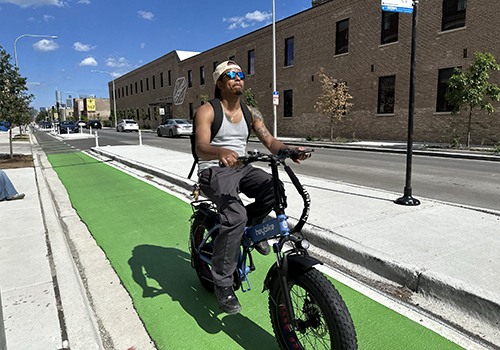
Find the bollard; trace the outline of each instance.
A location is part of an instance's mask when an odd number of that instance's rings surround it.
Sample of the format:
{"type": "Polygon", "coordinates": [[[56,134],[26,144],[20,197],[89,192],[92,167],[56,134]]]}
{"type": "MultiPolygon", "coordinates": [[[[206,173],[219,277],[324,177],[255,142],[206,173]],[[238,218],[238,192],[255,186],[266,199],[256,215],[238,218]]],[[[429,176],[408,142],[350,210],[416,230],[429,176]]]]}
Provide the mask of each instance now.
{"type": "Polygon", "coordinates": [[[1,292],[0,295],[0,350],[7,350],[6,341],[5,329],[4,325],[3,314],[1,299],[1,292]]]}
{"type": "Polygon", "coordinates": [[[93,127],[89,126],[89,134],[92,135],[92,128],[93,127]]]}
{"type": "Polygon", "coordinates": [[[98,132],[96,129],[95,133],[95,137],[96,147],[99,147],[98,138],[98,132]]]}
{"type": "Polygon", "coordinates": [[[139,145],[142,146],[142,134],[141,130],[138,131],[139,135],[139,145]]]}

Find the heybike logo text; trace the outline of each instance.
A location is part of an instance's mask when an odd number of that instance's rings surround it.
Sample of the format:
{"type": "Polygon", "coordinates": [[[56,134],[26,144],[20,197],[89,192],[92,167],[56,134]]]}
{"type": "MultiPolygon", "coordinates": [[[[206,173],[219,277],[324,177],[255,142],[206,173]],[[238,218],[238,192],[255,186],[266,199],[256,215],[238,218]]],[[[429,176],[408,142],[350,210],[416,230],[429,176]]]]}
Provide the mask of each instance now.
{"type": "Polygon", "coordinates": [[[264,235],[268,232],[274,230],[274,224],[268,224],[266,225],[260,229],[256,229],[255,232],[255,233],[257,236],[264,235]]]}

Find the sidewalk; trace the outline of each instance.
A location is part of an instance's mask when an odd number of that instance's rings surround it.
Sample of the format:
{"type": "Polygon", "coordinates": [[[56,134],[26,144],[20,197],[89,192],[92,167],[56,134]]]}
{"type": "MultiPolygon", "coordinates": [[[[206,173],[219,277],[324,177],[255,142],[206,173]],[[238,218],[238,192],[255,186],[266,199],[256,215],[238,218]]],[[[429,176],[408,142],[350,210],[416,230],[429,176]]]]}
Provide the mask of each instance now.
{"type": "MultiPolygon", "coordinates": [[[[96,244],[89,232],[72,207],[65,189],[41,149],[32,136],[31,142],[14,142],[13,154],[33,154],[35,168],[5,169],[6,172],[18,191],[27,194],[23,200],[0,202],[0,292],[3,316],[0,320],[0,331],[4,325],[8,350],[41,349],[45,350],[134,349],[151,350],[155,348],[136,313],[128,293],[124,290],[102,251],[96,244]]],[[[0,154],[9,153],[8,133],[0,131],[0,154]]]]}
{"type": "MultiPolygon", "coordinates": [[[[310,217],[305,229],[305,236],[315,245],[342,259],[349,264],[359,265],[389,280],[409,288],[419,300],[430,299],[429,303],[438,302],[479,320],[468,325],[461,324],[454,312],[445,310],[439,316],[458,324],[466,330],[484,337],[493,344],[500,344],[499,324],[500,320],[500,235],[500,213],[486,213],[480,210],[466,209],[452,204],[421,198],[422,204],[416,207],[407,207],[394,204],[393,200],[400,194],[300,175],[301,180],[310,194],[312,202],[310,217]],[[493,334],[485,336],[484,324],[489,324],[493,334]]],[[[186,178],[192,163],[192,155],[148,146],[106,146],[92,149],[97,153],[162,178],[190,190],[193,182],[186,178]]],[[[302,208],[302,199],[295,193],[286,175],[282,177],[288,189],[288,206],[287,213],[293,220],[299,218],[302,208]]]]}

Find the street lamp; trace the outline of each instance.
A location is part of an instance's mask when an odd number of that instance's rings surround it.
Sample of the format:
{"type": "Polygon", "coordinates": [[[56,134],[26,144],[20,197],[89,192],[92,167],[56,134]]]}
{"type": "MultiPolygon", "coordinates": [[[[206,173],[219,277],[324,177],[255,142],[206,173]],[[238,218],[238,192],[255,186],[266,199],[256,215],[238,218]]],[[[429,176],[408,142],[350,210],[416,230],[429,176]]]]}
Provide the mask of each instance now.
{"type": "Polygon", "coordinates": [[[15,61],[16,69],[18,69],[18,62],[17,57],[16,44],[19,39],[23,37],[43,37],[48,38],[57,39],[57,36],[39,35],[38,35],[25,34],[20,36],[15,40],[14,45],[15,61]]]}
{"type": "Polygon", "coordinates": [[[104,71],[95,70],[91,70],[91,72],[96,73],[103,73],[108,74],[111,76],[113,84],[113,94],[114,112],[114,116],[115,128],[117,124],[117,114],[116,105],[115,86],[115,81],[113,76],[110,72],[104,71]]]}

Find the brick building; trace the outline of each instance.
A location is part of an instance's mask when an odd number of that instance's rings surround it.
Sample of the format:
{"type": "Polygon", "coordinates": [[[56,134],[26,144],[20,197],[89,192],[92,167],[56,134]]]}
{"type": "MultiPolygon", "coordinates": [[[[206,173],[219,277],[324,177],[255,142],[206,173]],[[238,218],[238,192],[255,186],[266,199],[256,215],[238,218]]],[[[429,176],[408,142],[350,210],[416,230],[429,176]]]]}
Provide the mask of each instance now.
{"type": "MultiPolygon", "coordinates": [[[[380,2],[364,0],[313,1],[312,8],[276,22],[277,86],[280,96],[278,111],[278,136],[329,137],[329,121],[313,109],[322,88],[317,73],[321,67],[328,75],[349,84],[353,107],[343,120],[334,122],[335,136],[350,137],[355,134],[356,138],[406,140],[408,117],[412,15],[381,11],[380,2]]],[[[161,122],[160,110],[166,117],[190,119],[202,103],[204,96],[212,97],[214,92],[212,73],[217,63],[232,58],[238,62],[246,74],[245,87],[252,89],[270,131],[273,127],[272,84],[272,25],[263,28],[201,53],[173,51],[122,76],[115,80],[117,109],[153,128],[161,122]]],[[[474,51],[489,52],[500,58],[500,28],[495,20],[500,10],[500,1],[472,0],[442,0],[438,1],[421,1],[417,8],[419,21],[416,62],[416,86],[414,137],[415,141],[434,142],[449,142],[457,136],[466,141],[466,114],[452,116],[445,100],[446,82],[455,67],[467,68],[474,60],[474,51]]],[[[500,111],[489,115],[476,109],[473,120],[472,143],[492,144],[500,141],[500,111]]],[[[489,82],[500,82],[500,72],[493,72],[489,82]]],[[[112,85],[110,81],[109,92],[112,99],[112,85]]],[[[500,108],[497,102],[493,106],[500,108]]]]}

